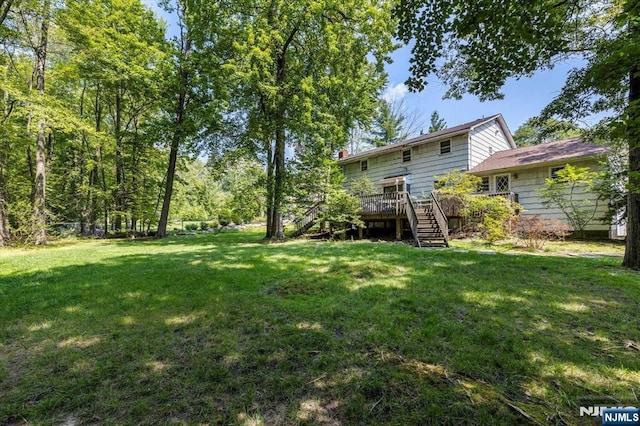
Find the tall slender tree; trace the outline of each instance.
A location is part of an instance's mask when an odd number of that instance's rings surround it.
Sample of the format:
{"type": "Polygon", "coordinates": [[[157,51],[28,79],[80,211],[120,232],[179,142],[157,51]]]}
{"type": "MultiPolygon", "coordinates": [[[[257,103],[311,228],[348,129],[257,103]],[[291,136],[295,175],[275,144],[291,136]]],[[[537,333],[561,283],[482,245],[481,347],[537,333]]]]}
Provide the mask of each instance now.
{"type": "Polygon", "coordinates": [[[208,21],[205,27],[200,15],[201,10],[194,3],[187,0],[176,0],[174,4],[164,3],[165,10],[176,14],[179,35],[171,41],[171,58],[165,80],[167,86],[165,90],[172,98],[166,101],[165,133],[169,139],[169,159],[166,175],[162,207],[156,235],[161,238],[165,236],[168,221],[179,152],[185,149],[197,139],[216,131],[225,97],[222,93],[228,71],[220,66],[223,61],[224,53],[228,51],[228,41],[223,37],[224,23],[228,16],[225,6],[214,3],[207,5],[207,15],[208,21]],[[211,31],[203,30],[203,26],[211,31]]]}
{"type": "MultiPolygon", "coordinates": [[[[39,245],[43,245],[47,244],[47,236],[46,227],[47,223],[46,184],[46,167],[45,162],[46,140],[46,119],[43,113],[38,118],[38,125],[36,149],[36,162],[33,207],[34,205],[33,216],[35,244],[39,245]]],[[[51,8],[50,0],[44,0],[42,6],[37,45],[34,46],[35,64],[34,76],[36,84],[36,89],[40,97],[43,97],[45,93],[45,73],[47,49],[51,8]]]]}

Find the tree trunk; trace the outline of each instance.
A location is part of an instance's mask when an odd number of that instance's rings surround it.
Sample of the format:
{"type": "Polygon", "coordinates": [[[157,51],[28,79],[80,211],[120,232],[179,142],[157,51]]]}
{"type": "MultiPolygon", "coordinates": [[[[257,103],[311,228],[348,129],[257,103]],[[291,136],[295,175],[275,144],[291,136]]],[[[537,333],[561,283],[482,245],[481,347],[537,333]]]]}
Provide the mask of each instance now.
{"type": "Polygon", "coordinates": [[[176,131],[170,148],[169,163],[167,173],[166,184],[163,203],[156,236],[159,238],[164,238],[167,234],[167,226],[174,181],[175,177],[175,172],[177,161],[177,157],[179,145],[179,137],[176,131]]]}
{"type": "MultiPolygon", "coordinates": [[[[45,164],[46,140],[45,134],[46,128],[46,122],[44,117],[40,117],[38,123],[34,193],[34,197],[32,218],[34,235],[36,245],[47,245],[46,220],[46,162],[45,164]]],[[[35,67],[36,87],[40,96],[44,96],[45,84],[45,68],[47,48],[50,5],[49,0],[45,0],[44,4],[39,43],[35,50],[35,54],[36,62],[35,67]]]]}
{"type": "MultiPolygon", "coordinates": [[[[175,178],[175,172],[177,161],[178,151],[183,139],[183,127],[188,98],[187,93],[190,76],[188,70],[181,64],[179,69],[180,83],[180,89],[175,110],[173,137],[170,149],[169,162],[166,177],[166,184],[164,198],[156,237],[161,238],[166,237],[167,233],[166,229],[167,227],[174,182],[175,178]]],[[[182,31],[181,56],[183,61],[187,61],[191,53],[191,37],[182,31]]]]}
{"type": "Polygon", "coordinates": [[[636,66],[631,70],[630,77],[628,131],[629,157],[629,186],[627,208],[627,225],[626,248],[623,262],[623,266],[637,270],[640,270],[640,73],[640,69],[636,66]]]}
{"type": "Polygon", "coordinates": [[[284,105],[285,99],[285,95],[283,89],[285,81],[286,63],[286,44],[282,52],[278,57],[276,61],[276,84],[280,90],[275,120],[274,172],[272,221],[271,232],[271,240],[284,240],[283,212],[285,177],[285,129],[286,121],[284,105]]]}
{"type": "Polygon", "coordinates": [[[271,240],[284,240],[283,217],[282,211],[284,202],[285,168],[284,170],[285,163],[284,159],[285,153],[284,118],[278,120],[278,126],[276,130],[276,134],[274,152],[274,179],[273,198],[272,225],[271,229],[272,233],[271,240]]]}
{"type": "Polygon", "coordinates": [[[116,168],[116,187],[114,196],[115,204],[114,231],[119,232],[122,230],[122,221],[125,208],[124,204],[125,180],[124,161],[122,157],[122,137],[121,133],[122,119],[122,96],[119,89],[116,90],[115,109],[115,120],[114,127],[116,142],[115,164],[116,168]]]}
{"type": "Polygon", "coordinates": [[[0,247],[3,247],[7,245],[10,237],[8,228],[7,211],[6,182],[3,170],[4,164],[4,157],[0,151],[0,247]]]}
{"type": "Polygon", "coordinates": [[[267,161],[267,187],[266,202],[267,206],[266,217],[266,238],[269,239],[273,236],[273,210],[274,200],[273,196],[274,192],[274,166],[273,149],[271,140],[270,138],[266,141],[267,161]]]}

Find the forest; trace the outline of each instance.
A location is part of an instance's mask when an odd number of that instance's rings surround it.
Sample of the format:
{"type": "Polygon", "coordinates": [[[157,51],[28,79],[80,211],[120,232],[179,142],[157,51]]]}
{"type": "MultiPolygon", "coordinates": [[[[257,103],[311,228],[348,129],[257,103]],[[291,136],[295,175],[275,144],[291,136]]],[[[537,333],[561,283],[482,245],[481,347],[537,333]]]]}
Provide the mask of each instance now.
{"type": "Polygon", "coordinates": [[[139,0],[52,2],[48,0],[2,0],[1,7],[2,124],[0,139],[0,246],[16,241],[45,245],[56,224],[76,223],[83,235],[153,231],[160,237],[166,235],[169,217],[186,219],[234,216],[238,222],[258,216],[267,217],[267,238],[283,238],[283,219],[292,196],[302,200],[338,183],[329,158],[344,144],[352,128],[371,119],[386,81],[383,66],[393,48],[390,3],[351,1],[349,5],[325,0],[292,5],[285,2],[205,2],[182,0],[161,3],[173,21],[170,26],[139,0]]]}

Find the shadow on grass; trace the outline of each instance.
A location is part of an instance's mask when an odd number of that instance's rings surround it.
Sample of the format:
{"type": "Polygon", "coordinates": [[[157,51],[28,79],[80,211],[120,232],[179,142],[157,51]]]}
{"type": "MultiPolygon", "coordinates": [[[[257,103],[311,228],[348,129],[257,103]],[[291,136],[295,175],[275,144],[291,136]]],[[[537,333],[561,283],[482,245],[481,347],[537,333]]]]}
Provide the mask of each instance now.
{"type": "Polygon", "coordinates": [[[640,386],[638,353],[632,347],[639,342],[638,275],[623,271],[608,259],[565,259],[417,250],[398,244],[296,242],[272,245],[260,244],[257,234],[232,233],[192,238],[183,237],[149,242],[121,242],[112,245],[113,254],[100,260],[89,258],[82,264],[11,274],[0,287],[8,306],[2,311],[0,390],[0,422],[58,423],[63,421],[135,423],[288,424],[518,424],[529,420],[577,423],[580,397],[607,398],[634,405],[633,390],[640,386]],[[118,255],[118,249],[141,245],[147,252],[118,255]]]}

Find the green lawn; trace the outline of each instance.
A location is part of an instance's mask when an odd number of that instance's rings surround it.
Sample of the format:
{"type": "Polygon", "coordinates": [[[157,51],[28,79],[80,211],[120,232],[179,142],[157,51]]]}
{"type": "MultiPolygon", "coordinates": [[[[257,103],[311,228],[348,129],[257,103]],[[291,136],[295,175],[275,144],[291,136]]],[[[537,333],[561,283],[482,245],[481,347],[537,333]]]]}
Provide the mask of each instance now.
{"type": "Polygon", "coordinates": [[[581,421],[578,407],[594,401],[640,405],[640,274],[619,268],[620,259],[496,254],[442,250],[422,250],[396,243],[295,241],[274,245],[260,244],[261,233],[250,231],[179,237],[158,241],[86,241],[62,243],[39,250],[0,250],[0,424],[241,424],[405,425],[440,424],[575,424],[581,421]]]}

